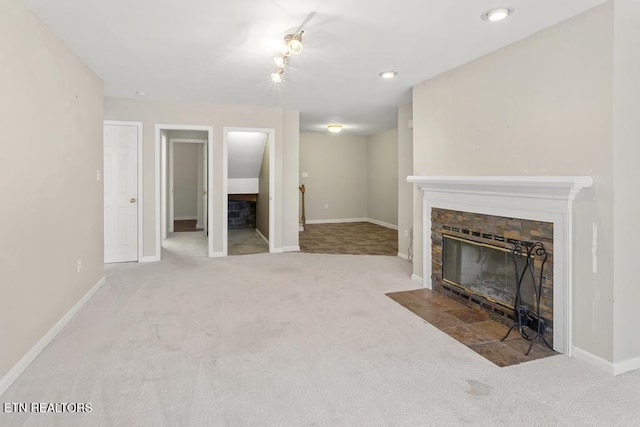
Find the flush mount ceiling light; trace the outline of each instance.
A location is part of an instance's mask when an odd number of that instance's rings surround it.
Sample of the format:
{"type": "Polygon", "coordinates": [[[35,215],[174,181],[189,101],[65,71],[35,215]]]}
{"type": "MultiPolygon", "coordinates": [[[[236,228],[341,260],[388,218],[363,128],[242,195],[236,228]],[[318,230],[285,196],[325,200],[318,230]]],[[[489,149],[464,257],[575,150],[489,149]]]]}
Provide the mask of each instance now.
{"type": "Polygon", "coordinates": [[[500,21],[505,19],[513,13],[515,9],[508,7],[498,7],[485,11],[481,16],[482,19],[487,21],[494,22],[500,21]]]}
{"type": "Polygon", "coordinates": [[[315,15],[315,12],[311,12],[303,22],[296,30],[285,35],[283,39],[283,44],[281,49],[281,53],[273,58],[275,64],[277,68],[275,72],[271,74],[272,81],[276,83],[281,83],[284,72],[284,69],[288,62],[290,56],[300,53],[303,49],[302,36],[304,32],[302,29],[307,22],[315,15]]]}
{"type": "Polygon", "coordinates": [[[386,71],[379,73],[380,74],[378,75],[384,79],[391,79],[397,76],[399,72],[395,71],[386,71]]]}
{"type": "Polygon", "coordinates": [[[343,125],[341,124],[331,124],[327,126],[327,130],[332,133],[338,133],[342,131],[343,125]]]}
{"type": "Polygon", "coordinates": [[[146,96],[147,94],[147,92],[143,91],[136,91],[136,95],[141,96],[146,96]]]}

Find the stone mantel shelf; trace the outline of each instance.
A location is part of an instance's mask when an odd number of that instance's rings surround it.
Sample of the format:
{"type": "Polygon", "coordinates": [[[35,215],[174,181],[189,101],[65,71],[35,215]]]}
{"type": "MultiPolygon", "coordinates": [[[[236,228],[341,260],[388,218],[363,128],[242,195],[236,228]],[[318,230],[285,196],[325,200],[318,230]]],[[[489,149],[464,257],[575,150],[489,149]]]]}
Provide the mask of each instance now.
{"type": "Polygon", "coordinates": [[[406,180],[410,183],[416,183],[423,191],[503,196],[508,196],[550,199],[573,200],[576,194],[583,188],[587,188],[593,186],[593,179],[589,176],[408,176],[406,180]]]}

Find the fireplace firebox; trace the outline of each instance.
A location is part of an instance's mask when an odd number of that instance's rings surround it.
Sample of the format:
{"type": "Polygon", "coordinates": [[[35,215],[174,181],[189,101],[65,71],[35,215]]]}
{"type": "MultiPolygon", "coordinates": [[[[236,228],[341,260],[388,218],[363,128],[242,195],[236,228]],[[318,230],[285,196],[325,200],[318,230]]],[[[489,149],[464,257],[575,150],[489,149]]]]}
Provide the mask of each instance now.
{"type": "Polygon", "coordinates": [[[545,337],[553,346],[553,224],[544,222],[433,208],[431,216],[432,282],[434,290],[455,299],[488,311],[493,318],[509,326],[517,319],[527,317],[535,325],[541,324],[545,337]],[[533,241],[540,242],[547,248],[547,261],[543,264],[538,258],[530,257],[531,267],[541,276],[539,314],[534,314],[538,307],[538,295],[534,291],[538,285],[530,274],[525,274],[521,279],[519,307],[515,307],[517,282],[528,261],[526,256],[513,257],[512,251],[515,245],[533,241]]]}

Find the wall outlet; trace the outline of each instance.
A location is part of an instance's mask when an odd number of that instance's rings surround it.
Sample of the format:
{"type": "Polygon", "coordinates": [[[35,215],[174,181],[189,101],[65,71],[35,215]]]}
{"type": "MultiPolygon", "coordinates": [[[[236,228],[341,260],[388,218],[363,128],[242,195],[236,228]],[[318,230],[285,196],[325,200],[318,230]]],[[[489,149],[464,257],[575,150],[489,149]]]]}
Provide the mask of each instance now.
{"type": "Polygon", "coordinates": [[[77,272],[80,273],[82,269],[82,259],[77,259],[76,268],[77,266],[77,272]]]}
{"type": "Polygon", "coordinates": [[[328,209],[329,207],[328,203],[327,205],[326,203],[324,206],[324,209],[328,209]]]}
{"type": "Polygon", "coordinates": [[[302,172],[301,175],[302,178],[307,178],[309,177],[309,173],[307,172],[302,172]]]}

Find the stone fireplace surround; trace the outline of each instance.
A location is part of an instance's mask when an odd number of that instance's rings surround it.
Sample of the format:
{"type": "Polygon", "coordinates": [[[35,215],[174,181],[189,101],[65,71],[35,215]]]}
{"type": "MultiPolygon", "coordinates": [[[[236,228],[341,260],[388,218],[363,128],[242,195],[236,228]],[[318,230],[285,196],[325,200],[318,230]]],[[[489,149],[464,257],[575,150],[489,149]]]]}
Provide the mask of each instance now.
{"type": "Polygon", "coordinates": [[[409,176],[406,181],[417,184],[423,192],[422,230],[423,256],[423,271],[422,278],[425,288],[432,289],[431,213],[433,208],[553,223],[553,250],[554,258],[553,281],[553,348],[558,352],[571,357],[572,347],[572,233],[573,228],[572,205],[576,194],[583,188],[590,187],[593,183],[592,178],[587,176],[409,176]]]}

